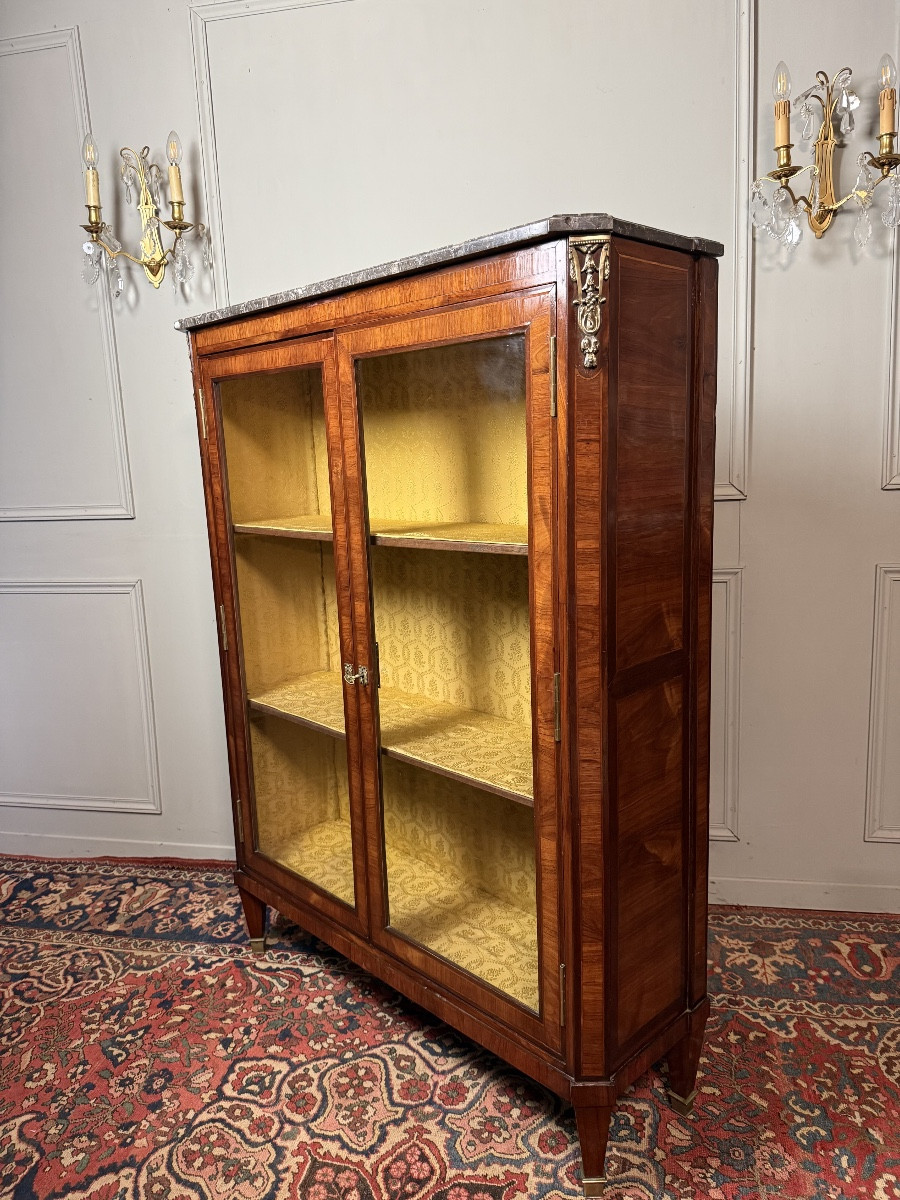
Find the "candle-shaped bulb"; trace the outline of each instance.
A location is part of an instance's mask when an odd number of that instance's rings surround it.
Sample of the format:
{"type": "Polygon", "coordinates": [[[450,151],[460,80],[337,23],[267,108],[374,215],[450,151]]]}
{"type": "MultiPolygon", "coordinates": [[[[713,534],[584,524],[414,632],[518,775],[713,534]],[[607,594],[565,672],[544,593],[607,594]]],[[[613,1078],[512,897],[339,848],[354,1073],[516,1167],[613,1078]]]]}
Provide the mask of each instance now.
{"type": "Polygon", "coordinates": [[[100,204],[99,193],[99,178],[97,170],[97,164],[99,160],[99,152],[91,132],[87,131],[82,146],[82,157],[85,169],[85,180],[86,202],[89,207],[99,208],[100,204]]]}
{"type": "Polygon", "coordinates": [[[172,130],[168,135],[167,148],[170,199],[173,204],[184,204],[183,188],[179,166],[182,156],[182,145],[176,132],[172,130]]]}
{"type": "Polygon", "coordinates": [[[82,147],[82,157],[86,169],[96,169],[98,164],[99,156],[98,150],[92,134],[89,130],[85,136],[82,147]]]}
{"type": "Polygon", "coordinates": [[[773,81],[773,96],[776,102],[781,102],[786,101],[790,98],[792,87],[790,72],[784,61],[780,61],[776,69],[773,81]]]}
{"type": "Polygon", "coordinates": [[[897,66],[890,54],[886,53],[882,57],[879,64],[880,84],[880,89],[892,88],[896,88],[897,84],[897,66]]]}
{"type": "Polygon", "coordinates": [[[167,145],[167,155],[169,163],[173,166],[180,165],[182,158],[182,145],[178,134],[173,130],[168,134],[167,145]]]}

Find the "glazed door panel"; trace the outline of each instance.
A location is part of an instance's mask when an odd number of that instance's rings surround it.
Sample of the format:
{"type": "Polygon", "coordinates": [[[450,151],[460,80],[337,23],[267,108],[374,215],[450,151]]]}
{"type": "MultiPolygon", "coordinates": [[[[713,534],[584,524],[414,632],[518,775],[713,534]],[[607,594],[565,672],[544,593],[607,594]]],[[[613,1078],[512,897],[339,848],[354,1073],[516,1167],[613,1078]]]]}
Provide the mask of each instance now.
{"type": "Polygon", "coordinates": [[[238,804],[238,840],[245,863],[362,931],[366,926],[363,817],[356,694],[342,685],[343,663],[356,661],[350,613],[348,542],[340,454],[341,432],[336,393],[333,339],[326,338],[207,358],[201,366],[212,506],[216,531],[217,596],[233,738],[229,748],[238,804]]]}
{"type": "Polygon", "coordinates": [[[551,529],[554,498],[550,369],[555,288],[337,335],[346,461],[361,463],[347,478],[357,643],[371,682],[351,685],[359,696],[371,833],[369,860],[373,939],[402,959],[544,1042],[559,1045],[559,933],[556,855],[555,591],[551,529]]]}

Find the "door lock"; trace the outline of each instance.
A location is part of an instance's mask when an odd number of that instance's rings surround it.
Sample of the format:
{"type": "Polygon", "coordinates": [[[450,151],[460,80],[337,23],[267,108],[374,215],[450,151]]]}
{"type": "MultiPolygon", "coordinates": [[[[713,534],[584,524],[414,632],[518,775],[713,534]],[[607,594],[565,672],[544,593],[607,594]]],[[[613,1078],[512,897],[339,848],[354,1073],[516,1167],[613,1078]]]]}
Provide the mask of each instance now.
{"type": "Polygon", "coordinates": [[[349,685],[353,685],[358,681],[364,686],[368,686],[369,677],[367,667],[361,664],[355,673],[352,664],[348,662],[343,664],[343,680],[349,685]]]}

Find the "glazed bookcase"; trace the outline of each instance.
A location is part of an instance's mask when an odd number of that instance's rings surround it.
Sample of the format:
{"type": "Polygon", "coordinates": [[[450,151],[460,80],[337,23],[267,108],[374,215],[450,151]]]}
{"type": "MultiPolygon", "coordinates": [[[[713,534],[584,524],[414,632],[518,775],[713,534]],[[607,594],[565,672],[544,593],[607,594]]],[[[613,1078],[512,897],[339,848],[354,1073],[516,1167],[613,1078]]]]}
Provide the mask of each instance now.
{"type": "Polygon", "coordinates": [[[707,1008],[705,962],[712,490],[716,359],[716,245],[596,216],[563,217],[182,322],[190,334],[219,632],[241,898],[254,949],[264,953],[267,906],[282,911],[353,960],[575,1104],[587,1195],[599,1194],[610,1118],[617,1095],[653,1062],[666,1057],[673,1104],[690,1109],[707,1008]]]}

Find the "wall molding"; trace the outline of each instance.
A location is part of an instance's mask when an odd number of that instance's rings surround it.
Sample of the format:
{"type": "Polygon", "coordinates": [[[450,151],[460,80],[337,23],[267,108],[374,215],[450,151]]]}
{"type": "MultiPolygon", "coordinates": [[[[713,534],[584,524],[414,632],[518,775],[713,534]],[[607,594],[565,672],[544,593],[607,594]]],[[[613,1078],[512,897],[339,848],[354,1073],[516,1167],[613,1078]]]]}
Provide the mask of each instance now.
{"type": "Polygon", "coordinates": [[[225,0],[218,2],[190,3],[193,66],[200,130],[201,172],[206,213],[206,223],[211,232],[215,305],[219,309],[231,304],[228,282],[224,227],[213,104],[211,66],[209,57],[208,26],[217,21],[246,18],[275,12],[349,2],[353,0],[225,0]]]}
{"type": "Polygon", "coordinates": [[[734,267],[731,377],[729,467],[727,481],[716,480],[714,496],[717,501],[745,500],[748,494],[748,475],[751,385],[753,240],[749,217],[749,195],[753,177],[755,129],[756,87],[755,18],[757,0],[736,0],[736,16],[734,59],[735,70],[734,127],[735,162],[733,234],[734,267]]]}
{"type": "Polygon", "coordinates": [[[882,489],[887,490],[900,489],[900,238],[895,231],[893,235],[890,313],[887,341],[888,353],[883,446],[882,489]]]}
{"type": "MultiPolygon", "coordinates": [[[[83,505],[9,506],[0,508],[0,521],[67,520],[133,518],[135,514],[131,474],[127,447],[122,390],[119,370],[112,302],[107,288],[101,286],[96,288],[101,345],[109,402],[109,413],[113,437],[118,496],[112,503],[83,505]]],[[[74,114],[78,137],[77,153],[80,160],[81,145],[90,125],[86,82],[78,26],[0,40],[0,56],[63,49],[67,56],[74,114]]]]}
{"type": "Polygon", "coordinates": [[[216,860],[233,864],[235,860],[235,844],[205,844],[185,843],[148,839],[133,839],[33,833],[0,830],[0,854],[33,855],[43,858],[76,858],[83,859],[107,856],[119,858],[158,858],[194,860],[216,860]]]}
{"type": "Polygon", "coordinates": [[[713,569],[713,589],[724,586],[726,607],[725,650],[725,714],[724,821],[710,825],[710,840],[735,842],[739,841],[740,747],[741,645],[742,603],[742,567],[713,569]]]}
{"type": "Polygon", "coordinates": [[[870,913],[900,913],[900,886],[893,885],[838,883],[828,881],[723,877],[715,875],[710,878],[709,897],[711,903],[782,908],[793,908],[870,913]]]}
{"type": "MultiPolygon", "coordinates": [[[[900,828],[890,826],[885,815],[885,791],[886,749],[888,736],[889,700],[888,691],[892,596],[897,585],[896,597],[900,597],[900,564],[894,565],[879,565],[876,569],[876,576],[868,748],[865,841],[870,842],[900,842],[900,828]]],[[[894,621],[900,625],[900,598],[893,613],[894,621]]],[[[900,697],[894,699],[900,704],[900,697]]]]}
{"type": "Polygon", "coordinates": [[[0,807],[44,808],[129,813],[161,814],[162,810],[159,779],[157,738],[142,580],[110,580],[71,581],[67,580],[27,581],[0,580],[0,594],[77,595],[125,595],[129,598],[140,699],[143,741],[148,795],[144,797],[119,797],[54,795],[0,792],[0,807]]]}

